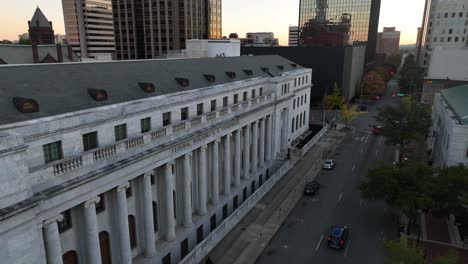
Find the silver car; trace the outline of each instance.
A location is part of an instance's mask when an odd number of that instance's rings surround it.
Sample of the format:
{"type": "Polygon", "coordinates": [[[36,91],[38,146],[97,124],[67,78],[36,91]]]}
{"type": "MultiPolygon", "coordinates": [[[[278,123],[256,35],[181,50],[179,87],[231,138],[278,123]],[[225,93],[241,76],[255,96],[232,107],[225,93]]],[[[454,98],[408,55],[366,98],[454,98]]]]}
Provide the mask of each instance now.
{"type": "Polygon", "coordinates": [[[323,165],[323,169],[329,169],[329,170],[333,169],[336,164],[336,161],[332,159],[328,159],[324,161],[323,165]]]}

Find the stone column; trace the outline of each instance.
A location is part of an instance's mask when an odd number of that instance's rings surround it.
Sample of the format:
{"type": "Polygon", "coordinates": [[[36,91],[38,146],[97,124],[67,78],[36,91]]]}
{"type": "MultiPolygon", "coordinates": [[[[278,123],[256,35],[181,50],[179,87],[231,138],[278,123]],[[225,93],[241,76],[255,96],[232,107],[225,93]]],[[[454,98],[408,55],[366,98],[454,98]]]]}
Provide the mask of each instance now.
{"type": "Polygon", "coordinates": [[[270,114],[266,119],[266,146],[265,151],[266,153],[265,158],[266,156],[266,161],[269,162],[272,160],[272,117],[270,114]]]}
{"type": "Polygon", "coordinates": [[[258,165],[258,121],[254,121],[252,125],[252,156],[251,158],[252,162],[252,166],[251,173],[255,175],[257,171],[258,165]]]}
{"type": "Polygon", "coordinates": [[[47,264],[63,264],[62,257],[62,252],[60,238],[58,228],[58,222],[61,222],[63,219],[63,215],[59,215],[51,218],[43,222],[44,241],[46,252],[47,264]]]}
{"type": "Polygon", "coordinates": [[[249,179],[250,177],[250,130],[250,124],[244,127],[244,134],[243,159],[243,171],[244,169],[243,175],[243,179],[249,179]]]}
{"type": "Polygon", "coordinates": [[[200,148],[199,165],[199,193],[198,191],[199,198],[198,215],[203,216],[207,214],[207,168],[206,170],[207,162],[207,153],[206,155],[207,146],[203,146],[200,148]]]}
{"type": "Polygon", "coordinates": [[[142,178],[143,195],[142,199],[143,211],[144,217],[143,215],[144,236],[145,240],[144,251],[143,253],[145,257],[153,257],[156,253],[155,241],[154,226],[152,198],[151,177],[151,173],[145,173],[142,178]]]}
{"type": "Polygon", "coordinates": [[[100,202],[100,197],[98,196],[89,200],[84,203],[84,217],[86,240],[86,253],[88,258],[87,263],[96,264],[102,263],[101,262],[100,245],[99,241],[98,230],[97,218],[96,213],[96,204],[100,202]]]}
{"type": "Polygon", "coordinates": [[[216,206],[219,202],[219,144],[220,140],[218,139],[213,142],[212,147],[212,156],[211,154],[212,160],[211,162],[212,166],[212,182],[211,180],[212,186],[212,204],[216,206]]]}
{"type": "Polygon", "coordinates": [[[265,118],[264,118],[260,120],[259,143],[259,166],[260,168],[264,168],[265,164],[265,118]]]}
{"type": "Polygon", "coordinates": [[[237,187],[241,186],[240,185],[241,165],[241,131],[240,129],[235,132],[234,155],[234,185],[237,187]]]}
{"type": "Polygon", "coordinates": [[[184,164],[183,187],[184,194],[183,195],[184,198],[183,203],[183,208],[184,216],[183,223],[184,227],[190,227],[193,225],[192,222],[192,217],[191,194],[191,187],[192,169],[191,165],[190,160],[192,156],[192,153],[189,153],[184,156],[184,164]]]}
{"type": "Polygon", "coordinates": [[[117,220],[119,232],[120,257],[121,263],[131,263],[132,261],[131,251],[129,230],[128,217],[127,203],[126,196],[126,189],[130,187],[129,182],[117,187],[116,192],[117,190],[117,212],[118,216],[117,220]]]}
{"type": "Polygon", "coordinates": [[[227,134],[224,139],[224,182],[223,180],[224,186],[224,192],[222,192],[226,195],[230,195],[231,173],[231,157],[232,159],[230,146],[231,144],[231,134],[227,134]]]}
{"type": "Polygon", "coordinates": [[[164,196],[164,204],[165,212],[164,212],[166,219],[166,241],[172,241],[176,239],[175,228],[174,208],[173,193],[174,186],[173,179],[172,166],[175,164],[172,162],[165,164],[164,183],[165,181],[164,196]]]}

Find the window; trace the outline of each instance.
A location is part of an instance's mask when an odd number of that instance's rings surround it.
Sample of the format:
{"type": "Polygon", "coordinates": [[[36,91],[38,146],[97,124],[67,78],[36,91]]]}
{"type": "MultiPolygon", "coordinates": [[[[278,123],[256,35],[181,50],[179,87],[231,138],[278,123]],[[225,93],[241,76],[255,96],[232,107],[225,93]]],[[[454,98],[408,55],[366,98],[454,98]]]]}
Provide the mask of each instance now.
{"type": "Polygon", "coordinates": [[[217,101],[216,100],[212,100],[211,103],[211,108],[210,108],[212,112],[215,111],[216,111],[217,105],[217,101]]]}
{"type": "Polygon", "coordinates": [[[228,105],[228,97],[226,96],[227,97],[223,97],[223,108],[226,108],[228,105]]]}
{"type": "Polygon", "coordinates": [[[197,116],[199,116],[203,114],[204,112],[204,104],[202,103],[198,104],[197,105],[197,116]]]}
{"type": "Polygon", "coordinates": [[[188,107],[185,107],[181,109],[181,120],[187,120],[188,118],[188,107]]]}
{"type": "Polygon", "coordinates": [[[215,227],[216,229],[216,214],[215,214],[211,216],[210,219],[210,226],[211,232],[214,231],[215,227]]]}
{"type": "Polygon", "coordinates": [[[197,230],[197,244],[198,244],[203,241],[204,236],[203,231],[203,225],[202,225],[198,227],[197,230]]]}
{"type": "Polygon", "coordinates": [[[293,99],[293,109],[295,109],[296,103],[296,99],[293,99]]]}
{"type": "Polygon", "coordinates": [[[243,92],[243,100],[244,102],[247,101],[248,97],[247,99],[247,92],[243,92]]]}
{"type": "Polygon", "coordinates": [[[171,124],[171,112],[165,112],[167,113],[163,113],[163,126],[167,126],[171,124]]]}
{"type": "Polygon", "coordinates": [[[302,95],[301,97],[301,101],[300,105],[302,106],[304,102],[303,101],[304,99],[302,95]]]}
{"type": "Polygon", "coordinates": [[[251,182],[251,193],[253,194],[255,191],[255,180],[251,182]]]}
{"type": "Polygon", "coordinates": [[[62,211],[63,219],[61,222],[58,222],[58,227],[59,233],[62,233],[72,228],[71,210],[67,210],[63,212],[62,211]]]}
{"type": "Polygon", "coordinates": [[[448,37],[447,40],[447,42],[451,42],[451,37],[448,37]]]}
{"type": "Polygon", "coordinates": [[[252,90],[251,95],[252,93],[252,98],[253,100],[256,96],[256,90],[254,90],[256,89],[252,90]]]}
{"type": "Polygon", "coordinates": [[[444,13],[444,18],[448,18],[448,13],[444,13]]]}
{"type": "Polygon", "coordinates": [[[84,151],[88,151],[92,149],[94,149],[98,147],[97,136],[97,131],[93,132],[92,132],[85,134],[84,133],[82,137],[83,141],[83,149],[84,151]]]}
{"type": "Polygon", "coordinates": [[[44,159],[46,164],[51,162],[59,160],[63,158],[62,148],[61,141],[57,141],[55,142],[43,145],[44,159]]]}
{"type": "Polygon", "coordinates": [[[449,29],[448,34],[452,34],[453,33],[453,29],[449,29]]]}
{"type": "Polygon", "coordinates": [[[459,12],[459,16],[460,18],[463,17],[463,12],[459,12]]]}
{"type": "Polygon", "coordinates": [[[162,260],[162,264],[171,264],[171,255],[169,252],[162,260]]]}
{"type": "Polygon", "coordinates": [[[130,245],[132,249],[137,247],[137,243],[136,230],[135,216],[131,215],[128,216],[129,235],[130,241],[130,245]]]}
{"type": "Polygon", "coordinates": [[[300,127],[298,126],[299,124],[298,120],[299,122],[299,120],[297,116],[296,121],[296,130],[300,127]]]}
{"type": "Polygon", "coordinates": [[[294,127],[295,121],[294,123],[295,119],[293,116],[292,122],[291,133],[295,132],[294,131],[294,129],[295,125],[294,127]]]}
{"type": "Polygon", "coordinates": [[[243,190],[243,202],[245,202],[247,198],[247,188],[246,186],[243,190]]]}
{"type": "Polygon", "coordinates": [[[263,87],[262,87],[260,88],[259,89],[259,96],[263,96],[263,87]]]}
{"type": "Polygon", "coordinates": [[[294,81],[294,87],[298,86],[297,85],[297,78],[295,78],[294,81]]]}
{"type": "Polygon", "coordinates": [[[237,209],[238,207],[238,196],[236,195],[233,199],[233,211],[237,209]]]}
{"type": "Polygon", "coordinates": [[[456,14],[454,11],[451,15],[452,18],[455,18],[456,14]]]}
{"type": "Polygon", "coordinates": [[[157,202],[152,201],[154,202],[152,202],[153,210],[153,217],[154,231],[157,232],[158,230],[158,213],[157,202]]]}
{"type": "Polygon", "coordinates": [[[127,129],[126,124],[122,124],[114,127],[115,140],[116,142],[124,139],[127,138],[127,129]]]}
{"type": "Polygon", "coordinates": [[[187,238],[181,242],[181,256],[182,260],[185,256],[187,256],[189,251],[188,244],[188,240],[187,238]]]}
{"type": "Polygon", "coordinates": [[[141,128],[141,133],[145,133],[151,130],[151,119],[152,118],[148,117],[140,120],[141,128]]]}
{"type": "Polygon", "coordinates": [[[100,194],[99,197],[100,197],[100,201],[98,203],[97,202],[95,207],[96,209],[96,213],[98,214],[106,209],[105,208],[104,194],[100,194]]]}
{"type": "Polygon", "coordinates": [[[222,214],[223,222],[228,216],[228,205],[226,204],[223,206],[223,210],[222,214]]]}
{"type": "Polygon", "coordinates": [[[306,83],[308,83],[308,74],[306,77],[306,83]]]}
{"type": "Polygon", "coordinates": [[[238,94],[234,94],[233,102],[234,104],[238,104],[238,94]]]}
{"type": "Polygon", "coordinates": [[[433,40],[433,42],[437,42],[437,37],[434,37],[433,40]]]}
{"type": "Polygon", "coordinates": [[[306,105],[307,103],[307,93],[304,98],[306,98],[304,100],[306,105]]]}

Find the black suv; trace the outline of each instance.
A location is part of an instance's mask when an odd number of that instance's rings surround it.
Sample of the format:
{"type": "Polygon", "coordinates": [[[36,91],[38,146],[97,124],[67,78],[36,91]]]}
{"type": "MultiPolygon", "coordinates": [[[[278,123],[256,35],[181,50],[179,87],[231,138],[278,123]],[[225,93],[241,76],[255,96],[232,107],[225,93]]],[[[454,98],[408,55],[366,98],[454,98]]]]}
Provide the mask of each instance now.
{"type": "Polygon", "coordinates": [[[349,234],[349,230],[346,226],[336,225],[332,227],[332,230],[330,235],[329,235],[327,243],[328,247],[334,248],[337,249],[341,249],[345,248],[348,238],[349,234]]]}
{"type": "Polygon", "coordinates": [[[318,191],[320,187],[320,184],[318,182],[314,180],[314,181],[306,183],[304,190],[304,195],[315,195],[318,191]]]}

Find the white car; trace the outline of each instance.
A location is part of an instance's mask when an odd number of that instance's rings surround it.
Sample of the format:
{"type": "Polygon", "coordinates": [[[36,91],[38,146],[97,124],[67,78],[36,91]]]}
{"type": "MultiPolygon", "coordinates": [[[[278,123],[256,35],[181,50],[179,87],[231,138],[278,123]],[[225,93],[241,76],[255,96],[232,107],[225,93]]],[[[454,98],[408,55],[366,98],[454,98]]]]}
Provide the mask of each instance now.
{"type": "Polygon", "coordinates": [[[336,164],[336,161],[332,159],[327,159],[329,160],[325,160],[323,164],[323,169],[333,169],[336,164]]]}

